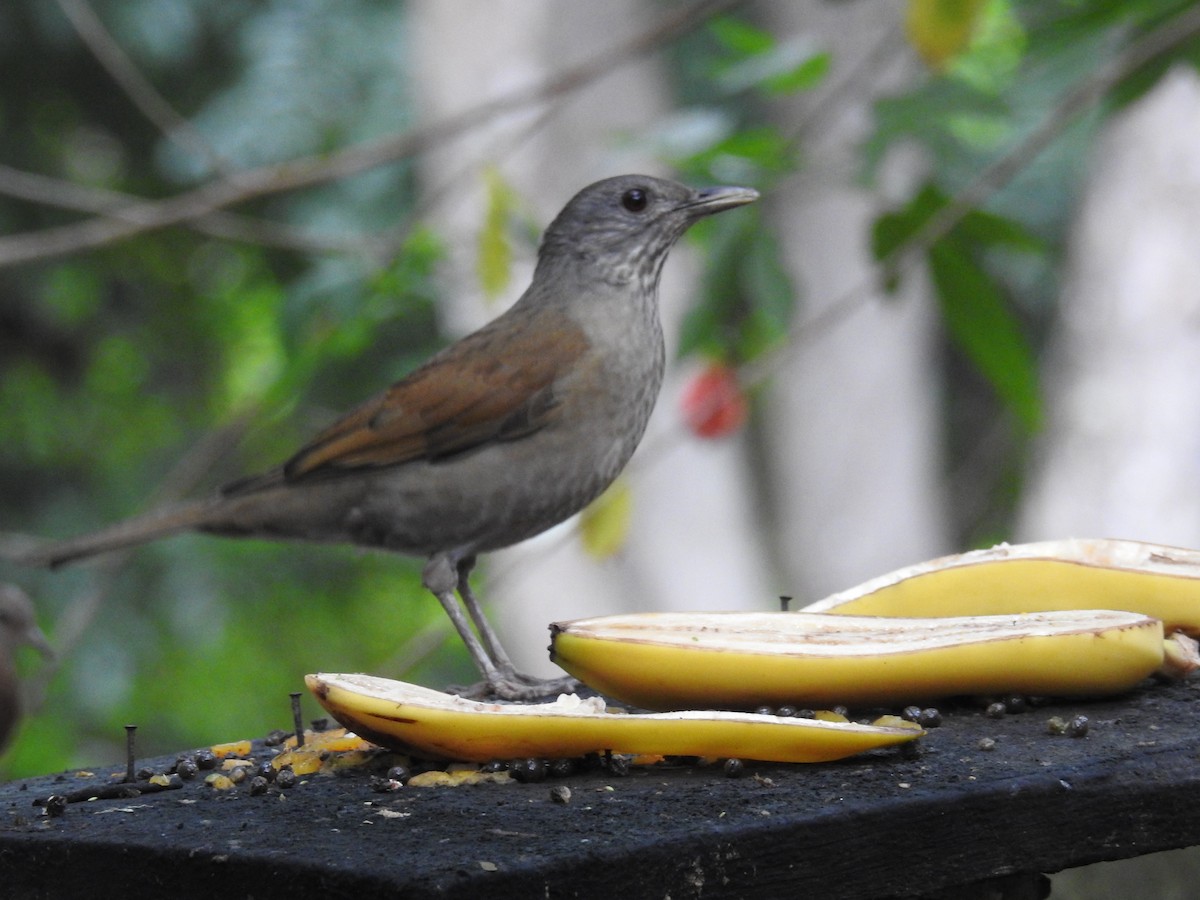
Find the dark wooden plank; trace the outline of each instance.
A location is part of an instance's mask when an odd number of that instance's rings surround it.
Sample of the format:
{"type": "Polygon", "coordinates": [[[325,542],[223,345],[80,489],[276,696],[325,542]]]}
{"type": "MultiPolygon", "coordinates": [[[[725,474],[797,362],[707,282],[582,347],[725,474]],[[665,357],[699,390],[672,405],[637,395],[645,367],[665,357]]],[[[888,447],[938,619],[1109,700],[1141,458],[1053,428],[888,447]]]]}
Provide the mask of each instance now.
{"type": "MultiPolygon", "coordinates": [[[[748,765],[744,778],[726,778],[720,766],[638,769],[624,778],[597,772],[564,779],[573,796],[566,806],[550,799],[550,783],[371,792],[366,772],[311,778],[294,788],[252,798],[244,787],[223,794],[191,781],[181,791],[71,805],[60,819],[44,818],[30,801],[81,786],[74,774],[0,785],[0,878],[7,889],[28,897],[84,896],[97,885],[131,900],[143,897],[394,897],[763,898],[810,893],[828,900],[915,896],[1008,872],[1043,872],[1200,843],[1200,735],[1195,728],[1200,688],[1192,683],[1144,688],[1129,697],[1101,702],[1060,704],[994,720],[973,708],[954,709],[925,739],[916,759],[890,750],[827,766],[748,765]],[[1088,715],[1090,732],[1082,739],[1047,734],[1049,716],[1088,715]],[[995,750],[980,749],[983,738],[995,740],[995,750]]],[[[98,784],[121,766],[97,772],[98,784]]]]}

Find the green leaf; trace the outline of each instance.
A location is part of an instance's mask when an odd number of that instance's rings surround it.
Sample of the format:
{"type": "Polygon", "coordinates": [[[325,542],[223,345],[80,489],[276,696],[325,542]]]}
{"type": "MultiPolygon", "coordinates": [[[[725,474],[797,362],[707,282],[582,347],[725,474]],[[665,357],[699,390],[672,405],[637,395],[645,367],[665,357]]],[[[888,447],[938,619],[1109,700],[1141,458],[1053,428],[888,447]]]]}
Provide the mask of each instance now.
{"type": "Polygon", "coordinates": [[[977,209],[967,213],[956,227],[956,232],[974,243],[987,247],[1004,246],[1017,250],[1032,252],[1043,252],[1046,248],[1043,241],[1015,220],[987,211],[977,209]]]}
{"type": "Polygon", "coordinates": [[[947,238],[939,243],[929,252],[929,262],[945,325],[951,337],[995,389],[998,395],[1028,431],[1036,430],[1042,417],[1035,359],[1019,324],[1007,305],[999,288],[959,241],[947,238]]]}
{"type": "Polygon", "coordinates": [[[818,85],[828,74],[832,61],[832,55],[826,52],[814,54],[788,71],[771,76],[763,81],[763,87],[772,94],[783,95],[811,89],[818,85]]]}
{"type": "Polygon", "coordinates": [[[768,51],[775,45],[775,40],[770,33],[733,17],[723,16],[709,22],[709,30],[723,46],[736,53],[745,56],[754,55],[768,51]]]}
{"type": "Polygon", "coordinates": [[[594,558],[604,559],[615,555],[626,543],[632,521],[633,501],[632,491],[626,479],[620,478],[582,511],[579,522],[581,542],[586,552],[594,558]]]}
{"type": "Polygon", "coordinates": [[[508,226],[515,204],[515,193],[496,169],[490,168],[485,172],[486,186],[486,207],[483,225],[478,238],[477,273],[482,290],[487,298],[494,299],[503,293],[510,284],[512,272],[512,249],[508,234],[508,226]]]}

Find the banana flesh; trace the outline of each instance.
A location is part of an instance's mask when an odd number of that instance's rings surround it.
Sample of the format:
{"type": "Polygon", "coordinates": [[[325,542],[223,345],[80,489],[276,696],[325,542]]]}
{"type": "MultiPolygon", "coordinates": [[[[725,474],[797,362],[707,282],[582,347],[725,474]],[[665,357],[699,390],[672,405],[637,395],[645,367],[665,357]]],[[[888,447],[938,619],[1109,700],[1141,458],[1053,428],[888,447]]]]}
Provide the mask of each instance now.
{"type": "Polygon", "coordinates": [[[804,611],[855,615],[921,617],[1005,614],[1091,608],[1126,610],[1163,620],[1167,632],[1178,630],[1200,636],[1200,551],[1123,540],[1075,539],[995,547],[937,559],[884,575],[805,607],[804,611]]]}
{"type": "Polygon", "coordinates": [[[1162,622],[1129,611],[1083,610],[1019,615],[905,619],[796,612],[756,613],[654,613],[600,617],[552,625],[551,656],[563,669],[604,695],[651,710],[705,707],[751,709],[761,705],[891,704],[951,695],[1011,692],[1044,695],[1102,695],[1126,691],[1160,666],[1164,655],[1162,622]]]}
{"type": "Polygon", "coordinates": [[[354,733],[383,746],[438,758],[475,761],[535,757],[575,757],[602,751],[714,757],[732,757],[780,762],[823,762],[910,741],[924,733],[919,728],[863,725],[718,711],[696,711],[641,715],[608,713],[599,697],[582,700],[574,695],[562,695],[555,704],[507,705],[473,701],[406,683],[362,674],[312,674],[305,677],[308,688],[331,715],[354,733]]]}

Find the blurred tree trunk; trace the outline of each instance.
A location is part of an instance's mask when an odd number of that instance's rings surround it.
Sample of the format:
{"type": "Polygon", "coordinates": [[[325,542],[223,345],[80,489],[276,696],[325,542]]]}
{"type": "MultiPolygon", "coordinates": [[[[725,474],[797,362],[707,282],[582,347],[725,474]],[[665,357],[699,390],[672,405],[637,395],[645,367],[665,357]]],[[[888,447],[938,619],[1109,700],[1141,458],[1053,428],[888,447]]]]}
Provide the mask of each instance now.
{"type": "MultiPolygon", "coordinates": [[[[806,602],[895,568],[948,551],[949,538],[940,485],[941,471],[936,315],[925,279],[916,272],[906,278],[896,296],[879,293],[792,349],[786,366],[772,380],[764,410],[768,497],[773,498],[777,554],[791,593],[806,602]]],[[[870,132],[872,102],[881,95],[896,91],[917,73],[907,52],[878,54],[882,40],[900,41],[902,7],[865,3],[761,4],[773,33],[810,33],[815,44],[833,52],[833,70],[819,89],[796,97],[778,109],[778,120],[786,134],[822,103],[827,111],[804,133],[802,168],[781,187],[771,205],[785,261],[799,289],[801,320],[819,316],[871,275],[874,264],[870,251],[870,227],[875,216],[910,192],[923,167],[914,154],[892,153],[873,189],[859,183],[859,144],[870,132]],[[831,100],[827,95],[849,77],[852,85],[831,100]]]]}
{"type": "MultiPolygon", "coordinates": [[[[643,448],[629,468],[635,510],[628,543],[615,558],[601,562],[588,558],[568,525],[489,559],[483,593],[518,665],[531,671],[554,672],[545,652],[548,622],[615,611],[760,605],[767,595],[746,476],[738,442],[709,447],[678,439],[677,375],[670,373],[643,448]]],[[[574,192],[598,178],[629,172],[662,173],[643,147],[620,145],[620,135],[650,126],[672,108],[666,74],[659,62],[649,59],[621,67],[538,124],[539,112],[500,119],[482,141],[477,134],[422,161],[422,179],[429,190],[451,187],[450,202],[439,204],[437,227],[450,241],[445,320],[456,334],[481,324],[517,298],[532,273],[532,248],[521,248],[508,295],[491,306],[483,300],[475,272],[476,237],[483,221],[485,197],[481,166],[496,164],[542,228],[574,192]]],[[[538,0],[461,0],[455,4],[423,0],[412,4],[416,88],[430,120],[447,115],[580,61],[580,48],[610,47],[648,28],[659,6],[634,0],[599,5],[538,0]]],[[[664,271],[661,296],[669,355],[699,267],[684,244],[674,251],[664,271]]]]}
{"type": "Polygon", "coordinates": [[[1024,495],[1018,533],[1023,540],[1084,536],[1122,537],[1189,546],[1200,544],[1200,86],[1195,70],[1181,68],[1165,76],[1149,94],[1112,120],[1094,152],[1087,191],[1075,225],[1057,327],[1044,367],[1048,417],[1035,469],[1024,495]]]}

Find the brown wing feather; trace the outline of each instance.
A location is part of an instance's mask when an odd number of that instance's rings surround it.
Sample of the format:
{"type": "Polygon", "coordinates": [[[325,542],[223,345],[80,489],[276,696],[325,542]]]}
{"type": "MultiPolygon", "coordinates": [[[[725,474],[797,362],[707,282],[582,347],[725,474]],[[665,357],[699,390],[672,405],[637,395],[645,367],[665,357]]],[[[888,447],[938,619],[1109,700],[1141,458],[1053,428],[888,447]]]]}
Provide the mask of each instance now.
{"type": "Polygon", "coordinates": [[[552,311],[536,311],[517,327],[510,317],[502,318],[444,350],[415,372],[325,429],[286,463],[283,472],[289,480],[335,470],[398,465],[419,458],[434,459],[463,452],[494,440],[511,440],[539,429],[552,419],[557,405],[553,387],[589,347],[582,330],[563,314],[552,311]]]}

